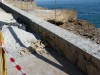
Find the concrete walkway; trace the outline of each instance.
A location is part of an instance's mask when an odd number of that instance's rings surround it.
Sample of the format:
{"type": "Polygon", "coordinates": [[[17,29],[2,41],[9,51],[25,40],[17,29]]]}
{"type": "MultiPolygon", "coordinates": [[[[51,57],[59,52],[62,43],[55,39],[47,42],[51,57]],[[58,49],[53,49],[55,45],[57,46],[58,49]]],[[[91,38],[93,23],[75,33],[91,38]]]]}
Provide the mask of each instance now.
{"type": "MultiPolygon", "coordinates": [[[[17,56],[16,60],[18,63],[19,64],[20,64],[25,71],[26,71],[27,75],[85,75],[84,73],[79,70],[79,69],[74,66],[76,65],[74,65],[69,62],[62,56],[58,55],[58,54],[57,52],[52,50],[52,49],[49,50],[50,54],[51,55],[45,54],[46,55],[35,54],[37,53],[28,54],[24,56],[17,56]]],[[[19,73],[12,64],[12,63],[9,62],[8,57],[7,59],[8,73],[8,75],[20,75],[19,73]]]]}

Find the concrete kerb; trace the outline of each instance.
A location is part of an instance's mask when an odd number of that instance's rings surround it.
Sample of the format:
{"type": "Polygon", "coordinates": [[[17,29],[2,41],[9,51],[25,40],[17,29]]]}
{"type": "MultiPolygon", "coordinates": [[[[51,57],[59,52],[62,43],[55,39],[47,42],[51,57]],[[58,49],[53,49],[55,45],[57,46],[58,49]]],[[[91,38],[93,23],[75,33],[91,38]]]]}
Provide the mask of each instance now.
{"type": "Polygon", "coordinates": [[[64,54],[66,58],[70,60],[70,61],[78,66],[78,67],[89,75],[99,75],[100,73],[100,54],[98,54],[98,53],[100,49],[100,45],[96,45],[98,44],[92,42],[88,39],[85,39],[80,36],[74,34],[66,30],[54,25],[47,22],[35,16],[30,15],[23,11],[10,5],[6,3],[0,3],[0,7],[1,7],[7,11],[8,11],[14,15],[12,16],[16,16],[15,17],[20,19],[24,22],[29,26],[31,27],[31,31],[34,31],[38,33],[39,34],[50,43],[50,45],[56,49],[64,54]],[[90,69],[91,71],[91,72],[89,71],[90,69]]]}

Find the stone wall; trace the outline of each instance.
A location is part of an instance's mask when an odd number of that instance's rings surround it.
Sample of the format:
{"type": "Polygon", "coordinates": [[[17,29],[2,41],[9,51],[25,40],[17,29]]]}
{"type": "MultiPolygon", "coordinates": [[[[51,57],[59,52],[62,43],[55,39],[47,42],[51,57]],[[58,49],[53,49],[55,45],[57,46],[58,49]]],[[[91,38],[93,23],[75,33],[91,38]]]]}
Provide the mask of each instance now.
{"type": "Polygon", "coordinates": [[[66,58],[70,60],[69,61],[78,66],[81,70],[85,72],[89,75],[100,75],[100,52],[99,54],[100,50],[100,45],[96,45],[98,44],[92,42],[88,39],[85,39],[80,36],[74,34],[66,30],[54,25],[47,22],[35,16],[32,16],[23,11],[21,11],[21,10],[9,5],[5,3],[0,3],[0,7],[1,7],[7,11],[13,14],[13,15],[16,19],[20,19],[25,23],[31,28],[31,31],[35,31],[36,32],[40,35],[41,35],[43,39],[47,41],[50,45],[58,51],[63,53],[66,58]]]}

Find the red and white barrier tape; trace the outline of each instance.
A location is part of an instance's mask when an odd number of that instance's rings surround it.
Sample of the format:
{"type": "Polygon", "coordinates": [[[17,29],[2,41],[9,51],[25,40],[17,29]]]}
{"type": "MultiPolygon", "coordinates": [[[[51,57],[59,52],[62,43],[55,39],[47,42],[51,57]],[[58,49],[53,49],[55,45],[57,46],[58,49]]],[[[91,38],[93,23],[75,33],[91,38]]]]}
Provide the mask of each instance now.
{"type": "Polygon", "coordinates": [[[19,72],[20,70],[20,72],[22,75],[26,75],[26,74],[22,69],[20,66],[21,65],[18,65],[15,61],[15,60],[11,54],[4,48],[5,52],[10,59],[10,60],[16,68],[19,72]]]}
{"type": "Polygon", "coordinates": [[[20,66],[21,65],[18,65],[15,61],[15,60],[11,54],[3,47],[3,44],[1,40],[2,40],[2,35],[0,35],[0,47],[3,48],[4,52],[6,53],[10,60],[10,63],[11,61],[16,68],[21,74],[22,75],[26,75],[26,74],[22,69],[20,66]]]}
{"type": "Polygon", "coordinates": [[[11,54],[4,48],[3,48],[5,52],[9,58],[10,60],[16,68],[22,75],[26,75],[26,74],[22,69],[20,66],[21,65],[18,65],[15,61],[15,60],[11,54]]]}

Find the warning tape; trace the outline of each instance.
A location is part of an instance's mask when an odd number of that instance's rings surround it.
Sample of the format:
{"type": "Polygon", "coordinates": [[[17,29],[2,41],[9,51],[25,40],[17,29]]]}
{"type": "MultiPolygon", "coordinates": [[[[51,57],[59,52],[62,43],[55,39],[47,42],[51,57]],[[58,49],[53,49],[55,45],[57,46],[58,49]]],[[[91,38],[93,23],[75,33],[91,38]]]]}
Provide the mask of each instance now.
{"type": "Polygon", "coordinates": [[[27,75],[26,74],[21,67],[21,66],[16,63],[15,60],[11,54],[4,48],[3,48],[5,52],[9,58],[10,60],[18,71],[23,75],[27,75]]]}
{"type": "Polygon", "coordinates": [[[4,45],[4,39],[2,33],[0,31],[0,47],[3,48],[4,52],[6,53],[10,60],[10,62],[12,62],[15,67],[21,74],[22,75],[26,75],[26,74],[21,67],[21,66],[16,63],[15,60],[11,54],[5,49],[3,45],[4,45]]]}

